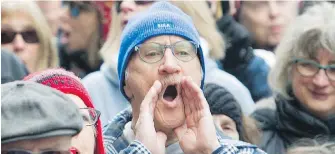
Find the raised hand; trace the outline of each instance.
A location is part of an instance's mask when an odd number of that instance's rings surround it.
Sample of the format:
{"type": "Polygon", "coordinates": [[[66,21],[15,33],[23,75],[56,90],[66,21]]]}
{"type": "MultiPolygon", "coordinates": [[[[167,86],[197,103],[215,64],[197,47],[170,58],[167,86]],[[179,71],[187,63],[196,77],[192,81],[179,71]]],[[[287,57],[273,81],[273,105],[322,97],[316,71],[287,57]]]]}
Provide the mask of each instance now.
{"type": "Polygon", "coordinates": [[[147,147],[149,151],[154,154],[164,154],[165,152],[165,145],[167,137],[163,132],[156,132],[154,125],[153,119],[154,117],[153,115],[155,107],[156,104],[158,99],[158,95],[161,91],[162,90],[162,86],[160,82],[156,80],[145,97],[141,104],[140,109],[139,117],[136,123],[135,128],[135,138],[143,144],[147,147]]]}
{"type": "Polygon", "coordinates": [[[217,138],[212,116],[210,112],[208,104],[199,86],[194,83],[190,77],[184,77],[181,84],[182,86],[182,97],[184,104],[185,110],[186,120],[185,124],[179,127],[174,130],[179,140],[179,143],[184,153],[188,154],[205,153],[207,154],[211,153],[219,147],[220,145],[217,138]]]}

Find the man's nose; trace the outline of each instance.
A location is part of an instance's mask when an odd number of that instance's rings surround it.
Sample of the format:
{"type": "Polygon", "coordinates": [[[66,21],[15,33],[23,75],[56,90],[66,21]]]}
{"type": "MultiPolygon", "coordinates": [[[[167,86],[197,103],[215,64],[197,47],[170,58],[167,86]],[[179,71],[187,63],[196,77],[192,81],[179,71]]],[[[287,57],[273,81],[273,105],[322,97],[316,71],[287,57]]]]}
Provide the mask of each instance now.
{"type": "Polygon", "coordinates": [[[327,86],[331,83],[330,82],[326,73],[325,70],[321,69],[320,69],[318,73],[314,76],[313,81],[313,82],[317,87],[322,88],[327,86]]]}
{"type": "Polygon", "coordinates": [[[124,14],[131,12],[133,12],[136,6],[135,2],[133,1],[122,1],[121,5],[120,6],[121,12],[126,13],[124,14]]]}
{"type": "Polygon", "coordinates": [[[269,4],[269,13],[271,18],[274,18],[278,16],[279,12],[278,4],[277,3],[279,2],[274,1],[270,1],[269,4]]]}
{"type": "Polygon", "coordinates": [[[25,49],[26,45],[26,43],[22,36],[23,35],[16,35],[14,40],[13,41],[13,48],[14,52],[19,52],[25,49]]]}
{"type": "Polygon", "coordinates": [[[164,57],[162,59],[162,63],[160,67],[159,68],[159,73],[162,74],[170,74],[179,73],[181,72],[181,68],[178,64],[178,60],[173,54],[171,49],[169,48],[167,48],[164,54],[164,57]]]}

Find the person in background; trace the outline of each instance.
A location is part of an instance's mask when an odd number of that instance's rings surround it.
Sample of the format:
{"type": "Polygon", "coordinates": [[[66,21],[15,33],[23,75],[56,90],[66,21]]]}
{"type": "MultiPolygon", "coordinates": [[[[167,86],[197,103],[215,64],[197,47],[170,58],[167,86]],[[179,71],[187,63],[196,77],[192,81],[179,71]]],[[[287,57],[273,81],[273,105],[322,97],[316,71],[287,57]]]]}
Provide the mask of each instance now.
{"type": "Polygon", "coordinates": [[[83,125],[83,121],[78,109],[71,99],[60,92],[51,88],[37,83],[24,81],[16,81],[1,85],[1,151],[2,154],[45,153],[53,153],[70,154],[71,140],[72,137],[77,135],[82,129],[83,125]]]}
{"type": "Polygon", "coordinates": [[[235,153],[264,153],[253,145],[227,139],[223,139],[216,135],[215,128],[208,104],[201,89],[204,85],[205,73],[204,58],[200,41],[199,35],[190,17],[175,6],[165,1],[154,3],[149,9],[132,17],[128,22],[122,33],[118,62],[118,71],[120,90],[123,95],[130,103],[132,110],[119,113],[104,129],[105,146],[108,153],[130,152],[135,153],[223,153],[228,151],[235,153]]]}
{"type": "Polygon", "coordinates": [[[66,94],[77,106],[80,110],[84,121],[84,126],[81,132],[76,136],[72,140],[72,145],[75,150],[80,153],[99,154],[105,154],[104,149],[102,135],[101,124],[99,119],[100,111],[96,110],[93,105],[89,96],[86,90],[81,83],[80,79],[71,72],[66,71],[63,69],[49,69],[44,71],[31,74],[23,79],[27,81],[33,81],[45,85],[49,86],[66,94]]]}
{"type": "Polygon", "coordinates": [[[226,57],[217,61],[221,66],[223,70],[233,75],[247,87],[250,92],[252,97],[255,102],[263,98],[270,97],[272,92],[267,82],[266,83],[267,79],[270,68],[266,61],[262,58],[256,55],[256,51],[252,48],[251,43],[250,35],[247,29],[242,25],[237,22],[230,13],[229,5],[229,1],[220,1],[221,10],[222,16],[219,17],[216,22],[218,28],[224,36],[227,43],[226,53],[226,57]]]}
{"type": "Polygon", "coordinates": [[[58,57],[57,51],[55,46],[52,41],[52,34],[47,22],[38,6],[37,6],[35,2],[29,1],[25,1],[15,2],[8,1],[4,2],[1,2],[1,47],[13,52],[20,58],[21,58],[30,73],[40,71],[45,69],[59,66],[58,57]]]}
{"type": "Polygon", "coordinates": [[[28,76],[28,72],[25,66],[22,62],[15,54],[4,49],[1,49],[1,84],[8,83],[6,82],[11,82],[17,80],[22,80],[27,74],[28,76]]]}
{"type": "Polygon", "coordinates": [[[98,70],[102,62],[101,58],[98,51],[99,51],[104,41],[103,38],[103,18],[98,6],[94,2],[90,1],[63,1],[63,7],[67,8],[66,11],[67,18],[62,18],[62,22],[59,37],[59,41],[60,65],[67,70],[74,72],[78,76],[82,78],[91,72],[98,70]]]}
{"type": "Polygon", "coordinates": [[[237,1],[235,7],[237,7],[235,17],[239,23],[246,27],[246,29],[250,32],[252,41],[252,47],[256,49],[264,49],[270,51],[274,51],[275,47],[279,44],[285,31],[288,26],[298,15],[300,7],[303,2],[297,1],[266,0],[268,1],[237,1]]]}
{"type": "Polygon", "coordinates": [[[271,71],[269,81],[275,95],[271,99],[265,100],[267,105],[257,109],[252,115],[259,123],[259,127],[263,133],[261,140],[260,147],[270,154],[279,154],[286,153],[288,148],[295,142],[303,138],[308,138],[312,139],[320,135],[327,137],[331,141],[335,141],[335,67],[334,63],[335,57],[335,29],[334,31],[335,23],[335,4],[324,2],[308,8],[303,14],[296,19],[286,32],[282,40],[277,47],[276,51],[276,63],[271,71]]]}
{"type": "Polygon", "coordinates": [[[36,1],[36,2],[43,13],[43,14],[45,17],[51,30],[54,37],[57,37],[59,29],[60,29],[62,17],[63,19],[65,16],[66,11],[62,5],[62,1],[61,0],[57,0],[55,1],[36,1]]]}
{"type": "Polygon", "coordinates": [[[225,135],[229,136],[231,139],[244,141],[253,144],[259,144],[260,133],[257,129],[256,123],[252,119],[247,117],[243,114],[240,106],[232,94],[223,87],[215,84],[210,83],[205,85],[204,90],[204,95],[209,105],[210,110],[213,117],[214,122],[217,128],[225,135]]]}

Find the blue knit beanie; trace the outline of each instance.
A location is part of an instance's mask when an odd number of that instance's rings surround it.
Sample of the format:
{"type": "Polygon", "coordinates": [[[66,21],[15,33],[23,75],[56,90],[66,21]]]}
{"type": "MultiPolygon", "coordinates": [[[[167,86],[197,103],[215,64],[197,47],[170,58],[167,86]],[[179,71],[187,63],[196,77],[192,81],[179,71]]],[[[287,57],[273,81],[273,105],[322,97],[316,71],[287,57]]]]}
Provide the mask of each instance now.
{"type": "Polygon", "coordinates": [[[157,2],[146,11],[139,14],[131,18],[123,31],[121,38],[121,44],[118,59],[118,75],[120,84],[120,90],[123,95],[128,99],[129,99],[126,95],[123,87],[124,85],[125,73],[129,60],[131,56],[134,51],[134,47],[140,44],[153,37],[163,35],[172,35],[179,36],[187,40],[195,42],[199,47],[197,53],[201,64],[202,70],[202,75],[201,88],[203,88],[205,73],[204,59],[203,56],[202,49],[200,45],[199,35],[193,23],[191,18],[178,8],[168,2],[162,1],[164,2],[157,2]]]}

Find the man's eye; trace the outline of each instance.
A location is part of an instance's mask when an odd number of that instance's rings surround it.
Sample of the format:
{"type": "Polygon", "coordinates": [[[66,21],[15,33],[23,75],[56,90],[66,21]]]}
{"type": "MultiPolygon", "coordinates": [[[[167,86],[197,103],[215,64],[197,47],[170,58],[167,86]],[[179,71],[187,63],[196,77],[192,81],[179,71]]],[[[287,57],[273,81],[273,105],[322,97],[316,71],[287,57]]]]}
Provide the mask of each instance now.
{"type": "Polygon", "coordinates": [[[223,130],[233,130],[229,127],[223,127],[223,130]]]}
{"type": "Polygon", "coordinates": [[[188,51],[187,53],[187,50],[181,50],[177,52],[174,54],[181,56],[186,56],[190,55],[188,51]]]}
{"type": "Polygon", "coordinates": [[[156,51],[151,51],[147,53],[146,56],[151,57],[160,55],[161,54],[156,51]]]}
{"type": "Polygon", "coordinates": [[[178,55],[185,55],[183,56],[188,55],[189,55],[189,53],[184,51],[182,51],[178,53],[180,54],[178,55]]]}
{"type": "Polygon", "coordinates": [[[89,122],[90,121],[90,117],[89,119],[88,115],[83,114],[82,117],[85,122],[89,122]]]}

